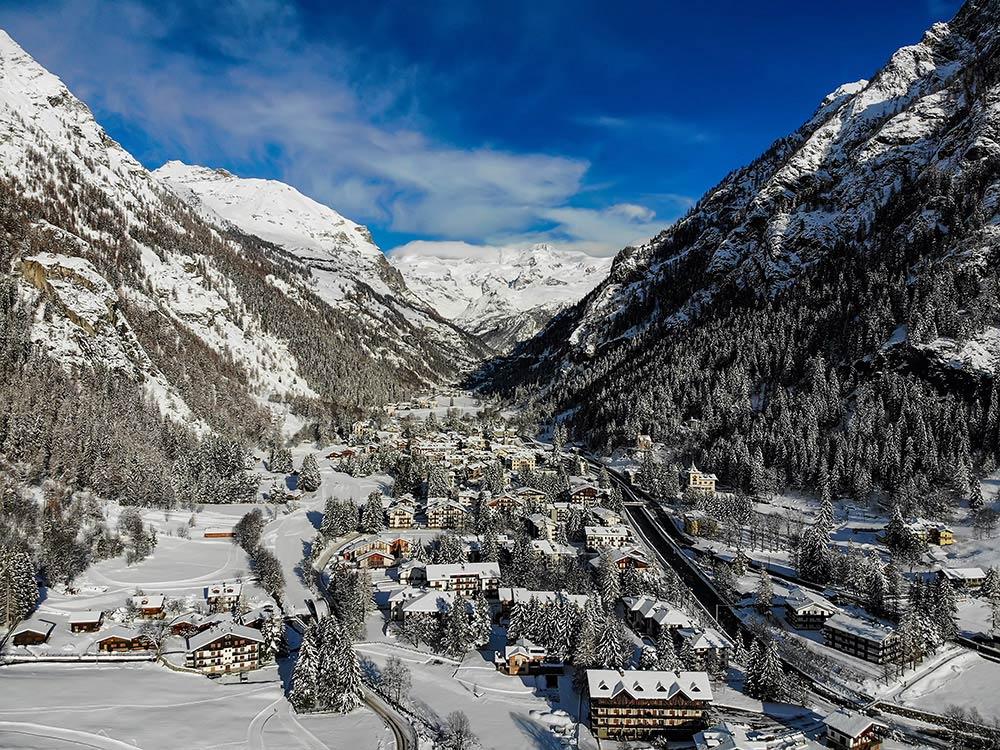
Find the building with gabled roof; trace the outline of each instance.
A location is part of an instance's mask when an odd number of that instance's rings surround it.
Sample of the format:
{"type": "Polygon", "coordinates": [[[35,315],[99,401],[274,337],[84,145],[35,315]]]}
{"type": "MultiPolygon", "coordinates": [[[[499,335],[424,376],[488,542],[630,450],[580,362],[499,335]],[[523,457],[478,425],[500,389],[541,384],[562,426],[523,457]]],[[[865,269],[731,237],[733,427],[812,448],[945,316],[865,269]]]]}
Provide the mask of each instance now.
{"type": "Polygon", "coordinates": [[[541,665],[547,659],[548,651],[544,646],[537,645],[526,638],[522,637],[517,639],[515,643],[506,645],[502,651],[498,650],[494,652],[494,662],[498,670],[512,676],[516,675],[527,674],[541,665]]]}
{"type": "Polygon", "coordinates": [[[690,617],[684,612],[664,601],[658,600],[647,595],[642,595],[634,597],[623,597],[627,622],[633,630],[656,637],[665,628],[675,632],[681,628],[690,628],[692,624],[690,617]]]}
{"type": "Polygon", "coordinates": [[[188,637],[185,665],[208,674],[216,674],[245,671],[255,669],[260,666],[260,649],[264,640],[260,631],[230,621],[188,637]]]}
{"type": "Polygon", "coordinates": [[[792,627],[802,630],[821,630],[826,620],[839,612],[838,608],[821,595],[806,588],[793,586],[784,598],[785,619],[792,627]]]}
{"type": "Polygon", "coordinates": [[[140,616],[150,619],[158,619],[164,617],[165,595],[137,595],[130,597],[129,601],[139,612],[140,616]]]}
{"type": "Polygon", "coordinates": [[[466,595],[470,595],[482,591],[495,596],[498,587],[500,576],[499,562],[476,562],[469,563],[432,564],[426,566],[425,573],[427,583],[430,588],[445,591],[455,591],[466,595]]]}
{"type": "Polygon", "coordinates": [[[40,645],[47,641],[54,627],[54,623],[44,620],[36,618],[32,618],[23,621],[12,630],[11,637],[13,645],[18,646],[40,645]]]}
{"type": "Polygon", "coordinates": [[[824,643],[829,647],[867,661],[878,664],[894,661],[899,651],[899,635],[894,629],[855,618],[843,613],[839,613],[825,620],[823,628],[824,643]]]}
{"type": "Polygon", "coordinates": [[[703,727],[706,713],[713,700],[713,695],[708,675],[704,672],[686,672],[596,669],[587,671],[591,732],[599,739],[629,740],[646,739],[658,734],[691,736],[703,727]]]}
{"type": "Polygon", "coordinates": [[[889,728],[884,724],[862,713],[844,708],[839,708],[824,718],[823,722],[826,728],[826,743],[828,747],[835,748],[839,750],[880,750],[882,742],[881,736],[889,728]]]}
{"type": "Polygon", "coordinates": [[[110,653],[123,653],[139,651],[153,651],[157,648],[155,642],[147,635],[133,628],[115,625],[102,632],[95,642],[99,650],[110,653]]]}
{"type": "Polygon", "coordinates": [[[631,532],[627,526],[619,525],[615,526],[584,526],[584,534],[587,548],[594,551],[609,547],[623,548],[633,544],[631,532]]]}
{"type": "Polygon", "coordinates": [[[95,632],[100,629],[103,619],[103,612],[100,610],[90,610],[86,611],[74,612],[69,615],[69,623],[70,631],[74,633],[83,632],[95,632]]]}
{"type": "Polygon", "coordinates": [[[716,475],[702,472],[692,463],[686,471],[688,478],[688,487],[692,489],[708,492],[714,494],[716,490],[716,486],[718,479],[716,475]]]}

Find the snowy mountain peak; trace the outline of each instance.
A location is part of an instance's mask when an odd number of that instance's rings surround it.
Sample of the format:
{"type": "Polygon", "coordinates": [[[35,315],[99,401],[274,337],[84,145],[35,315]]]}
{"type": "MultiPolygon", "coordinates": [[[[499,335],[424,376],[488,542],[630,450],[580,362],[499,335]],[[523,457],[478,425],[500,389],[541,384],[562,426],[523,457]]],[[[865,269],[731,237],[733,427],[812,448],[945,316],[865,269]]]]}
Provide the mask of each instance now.
{"type": "Polygon", "coordinates": [[[497,350],[504,350],[533,335],[556,313],[579,300],[604,279],[611,265],[611,258],[597,258],[578,252],[561,250],[545,243],[522,247],[463,247],[459,253],[447,246],[440,247],[430,243],[416,242],[393,251],[390,256],[391,261],[418,295],[427,300],[444,316],[478,335],[497,350]]]}

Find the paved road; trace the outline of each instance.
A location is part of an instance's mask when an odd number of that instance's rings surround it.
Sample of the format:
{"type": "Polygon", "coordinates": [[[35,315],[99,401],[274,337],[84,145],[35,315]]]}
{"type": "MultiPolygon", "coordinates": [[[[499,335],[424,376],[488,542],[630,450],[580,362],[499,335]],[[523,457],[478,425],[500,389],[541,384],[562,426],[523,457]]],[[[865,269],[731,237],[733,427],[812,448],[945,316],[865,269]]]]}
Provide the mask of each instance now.
{"type": "Polygon", "coordinates": [[[370,708],[385,721],[394,734],[395,750],[417,750],[419,743],[416,733],[411,724],[379,696],[368,688],[364,688],[362,697],[366,704],[370,708]]]}

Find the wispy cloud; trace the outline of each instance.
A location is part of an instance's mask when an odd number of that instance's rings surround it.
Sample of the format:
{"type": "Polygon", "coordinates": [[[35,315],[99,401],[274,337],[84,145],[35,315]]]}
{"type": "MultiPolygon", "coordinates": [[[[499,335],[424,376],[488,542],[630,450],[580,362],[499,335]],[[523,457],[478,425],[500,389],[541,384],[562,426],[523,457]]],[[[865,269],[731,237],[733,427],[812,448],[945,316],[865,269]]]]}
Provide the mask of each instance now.
{"type": "Polygon", "coordinates": [[[300,16],[287,4],[270,0],[244,0],[232,3],[201,2],[181,8],[172,4],[147,5],[135,0],[110,5],[96,0],[70,0],[4,12],[4,25],[35,56],[101,112],[146,135],[150,148],[139,156],[148,162],[176,158],[253,173],[265,166],[299,188],[354,218],[397,232],[448,240],[472,240],[491,243],[554,241],[602,255],[660,231],[671,217],[660,219],[647,207],[625,202],[604,208],[576,208],[573,200],[584,190],[588,161],[558,154],[513,152],[484,146],[465,148],[434,138],[413,102],[411,71],[400,70],[388,80],[369,81],[364,64],[347,50],[307,39],[300,16]]]}
{"type": "Polygon", "coordinates": [[[660,115],[650,116],[615,116],[614,115],[593,115],[574,118],[574,122],[582,126],[633,136],[638,133],[654,133],[681,142],[693,144],[703,144],[715,140],[716,135],[698,124],[660,115]]]}

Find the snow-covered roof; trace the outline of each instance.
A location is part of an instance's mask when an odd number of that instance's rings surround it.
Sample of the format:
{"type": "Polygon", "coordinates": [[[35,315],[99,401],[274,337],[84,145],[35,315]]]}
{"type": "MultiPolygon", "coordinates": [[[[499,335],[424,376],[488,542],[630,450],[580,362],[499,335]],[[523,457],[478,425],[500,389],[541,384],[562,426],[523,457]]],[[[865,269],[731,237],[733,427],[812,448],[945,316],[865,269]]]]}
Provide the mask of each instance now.
{"type": "Polygon", "coordinates": [[[694,650],[717,649],[727,649],[732,648],[733,644],[726,636],[713,628],[704,628],[700,629],[690,628],[681,628],[677,633],[683,640],[688,642],[694,650]]]}
{"type": "Polygon", "coordinates": [[[243,583],[220,583],[211,585],[206,588],[206,598],[217,597],[238,597],[242,594],[243,588],[243,583]]]}
{"type": "Polygon", "coordinates": [[[263,637],[260,631],[231,622],[228,622],[206,630],[187,638],[187,648],[188,652],[199,650],[228,635],[258,642],[263,642],[263,637]]]}
{"type": "Polygon", "coordinates": [[[22,633],[34,633],[41,634],[47,637],[54,627],[54,623],[44,620],[36,618],[32,618],[21,622],[11,633],[12,637],[22,633]]]}
{"type": "Polygon", "coordinates": [[[821,595],[808,589],[797,587],[792,587],[788,594],[784,598],[785,604],[797,612],[813,607],[819,608],[832,614],[838,612],[838,608],[821,595]]]}
{"type": "Polygon", "coordinates": [[[99,643],[114,638],[126,640],[133,640],[141,636],[140,632],[136,629],[114,624],[113,626],[101,632],[96,640],[99,643]]]}
{"type": "Polygon", "coordinates": [[[630,534],[628,527],[621,525],[613,525],[609,526],[585,526],[584,530],[586,536],[629,536],[630,534]]]}
{"type": "Polygon", "coordinates": [[[140,609],[161,609],[164,605],[165,598],[164,595],[143,595],[139,596],[134,596],[130,598],[131,603],[136,607],[140,609]]]}
{"type": "Polygon", "coordinates": [[[428,581],[442,580],[456,577],[475,576],[482,578],[500,578],[499,562],[476,562],[473,563],[431,564],[426,566],[426,576],[428,581]]]}
{"type": "MultiPolygon", "coordinates": [[[[403,611],[408,614],[426,614],[443,613],[449,611],[454,604],[456,593],[449,591],[439,591],[435,590],[423,592],[420,596],[411,599],[403,604],[403,611]]],[[[466,601],[467,607],[472,607],[471,602],[466,601]]]]}
{"type": "Polygon", "coordinates": [[[530,541],[533,551],[537,552],[546,556],[556,556],[560,555],[567,556],[576,554],[576,549],[570,546],[542,539],[530,541]]]}
{"type": "Polygon", "coordinates": [[[985,579],[985,571],[979,567],[968,567],[966,568],[945,568],[941,570],[942,575],[951,580],[959,580],[963,581],[985,579]]]}
{"type": "Polygon", "coordinates": [[[503,652],[503,659],[508,660],[512,657],[519,654],[530,657],[535,656],[535,657],[547,655],[547,650],[544,646],[540,646],[523,637],[516,639],[515,643],[506,645],[503,652]]]}
{"type": "Polygon", "coordinates": [[[708,675],[704,672],[679,672],[665,671],[617,670],[593,669],[587,671],[588,688],[591,698],[613,698],[623,692],[636,700],[662,700],[681,694],[690,700],[712,701],[713,697],[708,675]]]}
{"type": "Polygon", "coordinates": [[[645,619],[650,619],[656,622],[662,627],[689,628],[692,624],[689,616],[683,611],[664,601],[658,600],[646,595],[635,597],[624,597],[623,601],[630,611],[639,613],[645,619]]]}
{"type": "Polygon", "coordinates": [[[83,611],[70,613],[68,620],[70,624],[90,624],[100,622],[103,616],[103,612],[99,610],[93,610],[89,611],[83,611]]]}
{"type": "Polygon", "coordinates": [[[837,613],[825,621],[825,627],[841,631],[869,641],[881,643],[893,635],[895,630],[888,627],[858,619],[842,613],[837,613]]]}
{"type": "Polygon", "coordinates": [[[850,737],[857,737],[873,726],[886,726],[862,713],[844,708],[839,708],[824,718],[824,723],[829,727],[850,737]]]}

